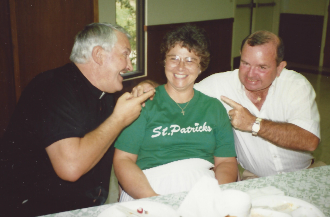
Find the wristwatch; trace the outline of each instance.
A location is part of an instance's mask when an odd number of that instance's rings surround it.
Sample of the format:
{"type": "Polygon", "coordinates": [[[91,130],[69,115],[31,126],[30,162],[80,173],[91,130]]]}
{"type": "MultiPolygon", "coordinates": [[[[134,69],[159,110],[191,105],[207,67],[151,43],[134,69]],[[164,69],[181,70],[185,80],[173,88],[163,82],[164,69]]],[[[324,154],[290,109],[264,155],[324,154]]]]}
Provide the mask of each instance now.
{"type": "Polygon", "coordinates": [[[260,124],[262,120],[261,118],[256,118],[256,119],[253,125],[252,126],[252,134],[253,136],[257,136],[258,131],[259,133],[260,128],[260,124]]]}

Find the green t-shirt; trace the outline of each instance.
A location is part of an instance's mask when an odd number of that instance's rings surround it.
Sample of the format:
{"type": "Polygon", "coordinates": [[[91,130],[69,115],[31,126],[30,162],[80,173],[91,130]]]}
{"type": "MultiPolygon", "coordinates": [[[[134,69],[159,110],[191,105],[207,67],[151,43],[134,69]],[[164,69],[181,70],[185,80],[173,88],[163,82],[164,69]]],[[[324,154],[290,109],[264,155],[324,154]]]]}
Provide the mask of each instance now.
{"type": "Polygon", "coordinates": [[[163,85],[156,88],[156,94],[153,100],[147,101],[145,106],[142,110],[140,116],[133,123],[123,130],[115,143],[115,147],[120,150],[138,155],[136,164],[143,170],[179,160],[193,158],[202,158],[214,164],[214,156],[219,157],[236,157],[232,128],[227,113],[225,109],[219,100],[207,96],[194,89],[194,96],[189,103],[179,104],[183,109],[186,105],[184,116],[179,106],[170,98],[163,85]]]}

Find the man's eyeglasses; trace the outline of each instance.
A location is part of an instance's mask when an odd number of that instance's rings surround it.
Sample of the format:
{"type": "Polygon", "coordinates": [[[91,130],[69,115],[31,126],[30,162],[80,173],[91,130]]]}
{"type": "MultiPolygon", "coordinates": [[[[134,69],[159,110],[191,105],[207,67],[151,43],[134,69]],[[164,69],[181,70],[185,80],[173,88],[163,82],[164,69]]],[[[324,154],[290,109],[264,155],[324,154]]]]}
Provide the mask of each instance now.
{"type": "Polygon", "coordinates": [[[166,58],[166,64],[167,62],[170,66],[175,67],[179,65],[181,61],[181,59],[184,63],[185,67],[190,68],[195,68],[199,67],[199,60],[195,58],[191,57],[187,57],[181,58],[180,56],[174,55],[167,55],[166,58]]]}

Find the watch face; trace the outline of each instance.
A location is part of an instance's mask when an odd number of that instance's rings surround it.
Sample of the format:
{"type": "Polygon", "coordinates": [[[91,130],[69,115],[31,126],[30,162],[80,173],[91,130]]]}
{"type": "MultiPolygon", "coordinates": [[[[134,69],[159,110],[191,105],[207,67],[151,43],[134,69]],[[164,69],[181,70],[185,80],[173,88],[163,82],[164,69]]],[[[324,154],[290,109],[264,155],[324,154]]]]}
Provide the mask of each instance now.
{"type": "Polygon", "coordinates": [[[263,120],[261,118],[257,118],[255,122],[252,127],[252,135],[256,136],[258,132],[260,129],[260,122],[263,120]]]}
{"type": "Polygon", "coordinates": [[[257,132],[260,130],[260,126],[259,123],[254,123],[252,127],[252,131],[257,132]]]}

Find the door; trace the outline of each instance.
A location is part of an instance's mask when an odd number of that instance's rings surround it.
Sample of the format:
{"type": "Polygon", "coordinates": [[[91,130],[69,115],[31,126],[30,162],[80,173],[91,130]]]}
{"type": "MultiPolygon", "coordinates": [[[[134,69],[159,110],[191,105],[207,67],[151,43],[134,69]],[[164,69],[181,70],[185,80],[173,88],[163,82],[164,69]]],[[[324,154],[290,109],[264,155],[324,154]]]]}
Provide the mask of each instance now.
{"type": "Polygon", "coordinates": [[[232,52],[234,68],[238,68],[239,64],[240,49],[242,40],[247,36],[252,33],[259,30],[267,30],[275,33],[276,34],[278,33],[279,19],[279,0],[236,0],[236,6],[234,15],[233,48],[232,52]]]}
{"type": "Polygon", "coordinates": [[[276,17],[275,19],[276,13],[276,2],[273,0],[255,0],[255,6],[253,10],[252,33],[253,32],[260,30],[265,30],[273,32],[277,35],[278,28],[278,24],[276,27],[276,17]]]}

